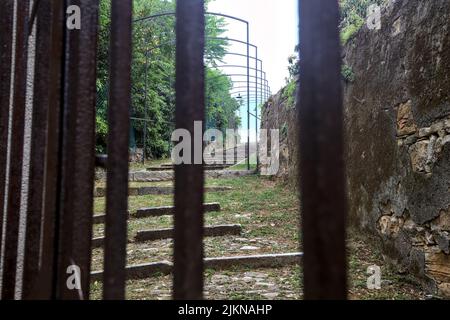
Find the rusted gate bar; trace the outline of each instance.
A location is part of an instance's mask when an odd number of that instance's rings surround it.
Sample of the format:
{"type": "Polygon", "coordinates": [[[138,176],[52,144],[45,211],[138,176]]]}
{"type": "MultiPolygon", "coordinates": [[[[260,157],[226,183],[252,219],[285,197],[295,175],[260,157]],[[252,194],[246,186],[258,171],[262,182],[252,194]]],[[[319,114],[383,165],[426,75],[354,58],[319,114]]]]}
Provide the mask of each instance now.
{"type": "Polygon", "coordinates": [[[346,282],[345,216],[346,212],[346,201],[343,150],[343,118],[340,67],[341,63],[339,34],[338,29],[339,14],[338,1],[322,0],[299,0],[300,16],[300,50],[301,62],[299,100],[300,177],[302,230],[304,254],[304,299],[346,299],[346,282]]]}
{"type": "Polygon", "coordinates": [[[175,228],[174,241],[174,299],[203,299],[203,202],[204,180],[202,158],[196,165],[193,161],[196,153],[203,152],[194,147],[195,142],[202,145],[202,141],[193,141],[203,138],[194,135],[194,121],[201,121],[203,126],[205,116],[204,95],[204,65],[203,61],[205,41],[204,36],[205,19],[204,14],[204,0],[178,0],[176,11],[176,36],[177,40],[176,51],[176,128],[189,131],[191,138],[191,158],[192,164],[183,164],[175,166],[175,211],[174,224],[175,228]]]}
{"type": "Polygon", "coordinates": [[[8,139],[9,108],[10,96],[12,53],[12,38],[13,22],[14,0],[6,0],[2,2],[2,8],[0,11],[0,73],[0,239],[2,239],[4,206],[4,197],[6,177],[7,147],[8,139]]]}
{"type": "Polygon", "coordinates": [[[98,1],[86,0],[71,0],[66,5],[77,5],[83,9],[81,20],[82,29],[78,30],[65,29],[65,38],[66,52],[64,86],[63,140],[62,149],[62,170],[60,200],[58,269],[56,299],[89,299],[89,286],[93,209],[93,200],[95,152],[95,118],[97,31],[98,21],[98,1]],[[78,267],[80,272],[81,289],[77,291],[67,285],[67,277],[78,271],[78,267]]]}
{"type": "Polygon", "coordinates": [[[13,143],[11,143],[8,193],[6,215],[5,247],[3,269],[3,274],[8,276],[3,276],[2,299],[13,299],[15,292],[15,285],[17,258],[19,222],[22,181],[23,147],[24,135],[25,109],[26,83],[27,78],[28,26],[29,0],[17,1],[16,22],[16,47],[15,54],[13,107],[11,134],[13,138],[13,143]]]}
{"type": "Polygon", "coordinates": [[[51,46],[51,3],[47,1],[42,1],[37,8],[36,15],[36,34],[35,73],[34,85],[33,100],[32,126],[31,133],[30,168],[29,177],[25,243],[24,256],[22,297],[26,299],[30,296],[32,289],[36,282],[39,269],[40,242],[43,201],[45,149],[47,126],[47,116],[49,99],[48,97],[49,75],[49,55],[48,50],[51,46]]]}
{"type": "Polygon", "coordinates": [[[62,62],[63,56],[63,39],[64,13],[63,2],[59,0],[54,0],[50,2],[50,15],[51,31],[49,36],[51,39],[50,46],[47,48],[49,68],[49,82],[46,90],[48,93],[48,104],[45,165],[44,174],[45,178],[43,207],[42,212],[43,216],[41,241],[42,242],[39,273],[32,288],[29,295],[24,296],[25,299],[52,299],[56,297],[55,293],[56,263],[55,255],[56,251],[55,226],[56,214],[58,210],[57,196],[59,191],[58,181],[60,172],[59,171],[60,116],[61,114],[62,62]]]}
{"type": "MultiPolygon", "coordinates": [[[[257,100],[261,97],[258,97],[258,82],[259,78],[258,61],[258,49],[256,46],[256,55],[255,53],[256,58],[255,61],[256,67],[255,92],[256,97],[255,116],[255,133],[256,153],[256,168],[260,167],[259,166],[259,156],[258,135],[258,108],[259,104],[261,101],[257,100]]],[[[262,78],[262,74],[261,72],[261,76],[262,78]]],[[[250,99],[250,97],[247,98],[250,99]]],[[[262,67],[261,70],[262,72],[262,67]]]]}
{"type": "Polygon", "coordinates": [[[111,5],[110,75],[110,80],[108,120],[109,124],[107,174],[107,198],[106,202],[104,280],[103,295],[104,299],[125,299],[125,274],[127,231],[127,213],[128,183],[129,128],[131,97],[131,53],[132,47],[131,40],[132,32],[131,28],[132,20],[132,0],[112,0],[111,5]]]}
{"type": "MultiPolygon", "coordinates": [[[[249,23],[247,22],[246,36],[247,48],[247,97],[251,96],[250,95],[250,36],[249,23]]],[[[246,153],[247,159],[246,164],[247,162],[247,170],[250,170],[250,100],[251,99],[247,98],[247,138],[246,153]]]]}

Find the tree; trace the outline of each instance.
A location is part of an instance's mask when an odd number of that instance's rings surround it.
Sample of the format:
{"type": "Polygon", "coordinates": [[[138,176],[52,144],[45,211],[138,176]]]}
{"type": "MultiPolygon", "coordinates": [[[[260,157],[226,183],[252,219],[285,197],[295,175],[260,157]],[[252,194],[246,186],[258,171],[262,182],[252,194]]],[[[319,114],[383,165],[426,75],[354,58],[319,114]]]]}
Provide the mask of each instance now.
{"type": "Polygon", "coordinates": [[[341,27],[341,38],[343,43],[346,43],[350,37],[354,35],[361,27],[365,22],[367,18],[367,11],[370,5],[377,4],[375,5],[380,5],[384,4],[388,0],[340,0],[341,14],[340,29],[341,27]]]}
{"type": "MultiPolygon", "coordinates": [[[[158,158],[168,155],[171,144],[170,140],[174,125],[175,93],[174,89],[175,81],[175,17],[170,15],[133,24],[132,100],[132,119],[131,146],[141,146],[145,143],[148,148],[146,156],[158,158]],[[144,118],[150,120],[145,123],[144,118]]],[[[97,149],[102,152],[106,147],[107,123],[108,59],[110,16],[109,0],[100,0],[100,22],[97,90],[98,94],[97,111],[97,149]]],[[[229,93],[231,87],[230,80],[225,77],[219,77],[206,83],[206,103],[208,123],[226,125],[233,121],[237,122],[234,114],[236,107],[236,103],[229,93]]],[[[212,69],[225,55],[228,42],[222,39],[210,39],[220,37],[226,30],[226,24],[223,18],[212,16],[206,16],[206,35],[207,39],[205,53],[206,75],[210,74],[212,69]]],[[[175,2],[164,0],[134,0],[134,17],[143,17],[162,12],[175,12],[175,2]]]]}

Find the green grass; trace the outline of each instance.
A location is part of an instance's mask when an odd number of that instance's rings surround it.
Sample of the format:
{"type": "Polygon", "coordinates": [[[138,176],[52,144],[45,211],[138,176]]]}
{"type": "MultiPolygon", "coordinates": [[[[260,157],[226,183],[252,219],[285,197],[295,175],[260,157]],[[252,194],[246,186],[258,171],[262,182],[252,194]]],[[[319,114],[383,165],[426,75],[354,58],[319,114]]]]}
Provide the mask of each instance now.
{"type": "MultiPolygon", "coordinates": [[[[242,224],[243,232],[240,237],[204,238],[204,248],[206,257],[231,256],[236,255],[295,252],[299,250],[299,204],[296,191],[288,186],[277,182],[268,177],[255,176],[227,179],[207,179],[206,186],[230,186],[232,191],[222,192],[210,192],[205,195],[205,202],[219,202],[222,208],[221,212],[205,213],[205,225],[230,224],[242,224]],[[258,247],[258,250],[247,252],[239,248],[250,245],[258,247]]],[[[349,298],[354,299],[413,299],[422,298],[423,294],[413,280],[398,274],[385,265],[375,239],[370,240],[354,232],[350,232],[348,241],[349,253],[348,263],[349,267],[349,298]],[[382,278],[392,283],[381,290],[368,290],[366,286],[367,277],[366,273],[367,267],[374,264],[382,267],[382,278]]],[[[286,267],[275,269],[250,270],[246,268],[235,268],[224,271],[205,270],[206,295],[207,299],[265,299],[263,290],[253,282],[243,282],[244,273],[249,271],[266,273],[267,277],[265,281],[276,285],[279,295],[276,299],[300,299],[302,295],[302,276],[300,267],[286,267]],[[229,277],[225,284],[214,283],[215,274],[229,277]]],[[[153,262],[164,260],[172,261],[173,245],[172,240],[165,240],[141,243],[134,243],[133,238],[137,231],[161,228],[169,228],[173,226],[173,219],[169,216],[161,217],[129,220],[128,225],[129,242],[127,248],[127,264],[133,264],[153,262]]],[[[163,275],[143,280],[127,282],[127,299],[169,299],[171,295],[172,277],[163,275]]],[[[129,210],[134,211],[142,207],[150,207],[173,204],[173,197],[169,195],[158,196],[151,195],[138,197],[129,197],[129,210]]],[[[103,259],[103,249],[94,249],[92,264],[94,270],[102,269],[103,259]]],[[[104,199],[98,197],[95,201],[95,209],[97,213],[104,212],[104,199]]],[[[92,284],[93,298],[99,298],[101,294],[101,283],[92,284]]],[[[103,236],[104,226],[100,225],[94,227],[94,236],[103,236]]],[[[151,182],[142,185],[153,185],[151,182]]]]}
{"type": "MultiPolygon", "coordinates": [[[[245,160],[229,168],[229,170],[240,170],[238,171],[246,170],[248,169],[246,159],[245,160]]],[[[257,160],[256,153],[250,155],[250,170],[256,170],[257,168],[257,160]]]]}
{"type": "Polygon", "coordinates": [[[137,171],[144,170],[149,167],[156,166],[167,163],[171,163],[171,159],[169,158],[165,158],[161,159],[156,159],[146,160],[145,163],[140,162],[136,162],[130,163],[130,171],[137,171]]]}

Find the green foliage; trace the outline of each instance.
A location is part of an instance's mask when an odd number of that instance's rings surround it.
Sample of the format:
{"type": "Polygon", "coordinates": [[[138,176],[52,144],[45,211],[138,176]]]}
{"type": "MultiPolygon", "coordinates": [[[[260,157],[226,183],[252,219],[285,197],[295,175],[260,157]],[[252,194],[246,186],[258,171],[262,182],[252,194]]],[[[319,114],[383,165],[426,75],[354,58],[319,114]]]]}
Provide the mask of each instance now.
{"type": "Polygon", "coordinates": [[[299,49],[297,45],[296,50],[297,54],[294,54],[288,57],[288,65],[289,77],[288,82],[295,78],[295,77],[299,75],[300,71],[300,67],[298,55],[298,51],[299,49]]]}
{"type": "Polygon", "coordinates": [[[350,66],[343,64],[342,66],[342,70],[341,72],[344,79],[348,82],[350,82],[350,83],[355,81],[355,75],[352,68],[350,66]]]}
{"type": "Polygon", "coordinates": [[[287,107],[291,108],[295,107],[295,95],[297,83],[294,79],[292,80],[291,80],[283,90],[283,98],[286,99],[287,99],[287,104],[286,102],[287,107]]]}
{"type": "Polygon", "coordinates": [[[370,5],[375,4],[380,5],[384,4],[388,0],[340,0],[341,14],[340,29],[341,27],[341,40],[344,45],[364,24],[366,20],[367,16],[367,10],[370,5]]]}
{"type": "Polygon", "coordinates": [[[286,80],[286,85],[282,92],[283,98],[287,100],[287,107],[291,108],[295,107],[295,95],[297,86],[297,82],[296,80],[299,75],[300,71],[300,64],[298,52],[299,52],[299,44],[295,48],[296,53],[288,57],[288,66],[289,76],[286,80]]]}
{"type": "MultiPolygon", "coordinates": [[[[175,97],[175,17],[171,16],[164,17],[133,24],[132,98],[131,110],[133,119],[131,123],[132,127],[130,146],[143,146],[145,137],[147,148],[147,157],[160,158],[169,154],[171,144],[170,140],[174,125],[175,97]],[[147,124],[140,119],[148,119],[147,124]]],[[[207,41],[205,51],[206,74],[209,80],[206,85],[206,103],[208,123],[216,125],[222,128],[230,124],[238,124],[235,114],[237,103],[228,93],[231,86],[230,80],[225,76],[217,77],[219,72],[211,69],[224,57],[228,43],[226,39],[211,40],[210,37],[220,37],[226,30],[226,24],[223,18],[212,16],[206,16],[206,33],[207,41]]],[[[100,0],[100,19],[98,63],[97,98],[97,113],[96,117],[97,131],[96,147],[99,152],[106,150],[108,94],[109,54],[110,0],[100,0]]],[[[160,12],[175,12],[175,1],[163,0],[133,0],[134,17],[143,17],[160,12]]]]}
{"type": "Polygon", "coordinates": [[[289,125],[285,122],[284,122],[281,128],[281,139],[283,140],[287,138],[289,129],[288,126],[289,125]]]}
{"type": "Polygon", "coordinates": [[[240,107],[238,102],[230,96],[229,92],[232,88],[232,83],[229,77],[226,76],[217,69],[207,68],[206,73],[205,99],[206,103],[206,116],[208,120],[207,124],[207,128],[215,128],[221,130],[228,128],[237,128],[240,124],[240,119],[235,114],[240,107]]]}
{"type": "Polygon", "coordinates": [[[361,27],[363,26],[364,22],[364,21],[361,17],[355,16],[354,22],[344,27],[343,28],[340,35],[342,44],[346,44],[351,37],[358,32],[361,27]]]}

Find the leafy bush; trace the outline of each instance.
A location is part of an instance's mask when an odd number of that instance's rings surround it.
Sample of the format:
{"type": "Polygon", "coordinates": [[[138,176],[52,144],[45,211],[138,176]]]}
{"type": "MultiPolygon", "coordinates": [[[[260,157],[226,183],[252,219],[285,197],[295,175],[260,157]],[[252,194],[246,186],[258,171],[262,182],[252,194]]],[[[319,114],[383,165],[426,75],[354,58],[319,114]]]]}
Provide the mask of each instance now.
{"type": "Polygon", "coordinates": [[[386,0],[340,0],[341,14],[340,28],[341,30],[341,38],[343,45],[364,25],[367,17],[367,10],[370,5],[374,4],[378,5],[382,5],[388,1],[386,0]]]}
{"type": "Polygon", "coordinates": [[[355,81],[355,75],[352,68],[350,66],[343,64],[342,67],[342,72],[341,72],[344,79],[348,82],[350,82],[350,83],[355,81]]]}

